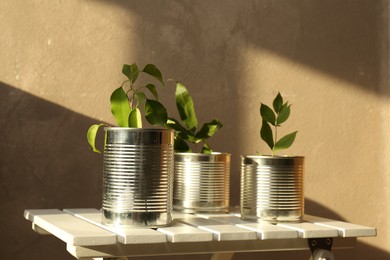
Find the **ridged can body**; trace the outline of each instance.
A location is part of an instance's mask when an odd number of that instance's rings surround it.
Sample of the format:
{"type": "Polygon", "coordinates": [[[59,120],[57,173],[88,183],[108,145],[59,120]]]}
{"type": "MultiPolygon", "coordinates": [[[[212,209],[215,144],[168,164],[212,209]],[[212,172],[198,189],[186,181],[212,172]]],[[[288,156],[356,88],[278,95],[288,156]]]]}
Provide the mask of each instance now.
{"type": "Polygon", "coordinates": [[[170,225],[172,221],[173,169],[174,161],[173,140],[174,132],[170,130],[160,129],[125,128],[119,127],[107,127],[105,130],[105,143],[103,167],[103,198],[102,203],[103,219],[102,224],[123,227],[158,227],[170,225]]]}
{"type": "Polygon", "coordinates": [[[174,189],[173,204],[174,210],[189,213],[194,213],[198,212],[209,213],[217,213],[228,212],[229,208],[230,163],[230,154],[224,153],[201,154],[199,153],[175,153],[174,189]]]}
{"type": "Polygon", "coordinates": [[[304,214],[304,157],[260,156],[242,156],[241,171],[241,181],[240,202],[241,218],[245,220],[254,220],[260,222],[262,221],[274,223],[283,222],[301,222],[304,214]]]}

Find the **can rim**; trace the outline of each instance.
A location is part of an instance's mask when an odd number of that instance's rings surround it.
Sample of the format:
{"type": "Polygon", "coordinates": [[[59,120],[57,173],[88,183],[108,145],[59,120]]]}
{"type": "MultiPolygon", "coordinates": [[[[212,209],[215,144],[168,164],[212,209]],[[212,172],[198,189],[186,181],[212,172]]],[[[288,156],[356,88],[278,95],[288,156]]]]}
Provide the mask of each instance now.
{"type": "Polygon", "coordinates": [[[256,155],[250,154],[248,155],[241,155],[242,158],[249,158],[268,159],[291,159],[306,158],[303,156],[299,156],[281,155],[256,155]]]}
{"type": "Polygon", "coordinates": [[[224,162],[229,163],[230,161],[231,154],[229,153],[214,152],[210,154],[195,153],[191,153],[181,152],[179,153],[174,153],[175,161],[176,162],[224,162]]]}
{"type": "Polygon", "coordinates": [[[109,126],[111,127],[104,127],[104,130],[107,131],[133,131],[138,132],[136,131],[143,132],[173,132],[175,131],[171,129],[159,128],[147,127],[149,128],[142,128],[124,127],[116,127],[118,126],[113,127],[109,126]]]}

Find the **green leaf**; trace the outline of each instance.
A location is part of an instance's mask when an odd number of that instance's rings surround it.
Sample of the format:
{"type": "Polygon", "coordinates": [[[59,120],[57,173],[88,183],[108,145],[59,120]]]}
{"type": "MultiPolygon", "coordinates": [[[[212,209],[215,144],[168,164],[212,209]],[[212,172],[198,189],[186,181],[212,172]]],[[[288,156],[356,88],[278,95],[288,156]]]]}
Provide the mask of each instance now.
{"type": "Polygon", "coordinates": [[[136,103],[136,107],[138,107],[147,99],[146,95],[142,92],[136,92],[134,96],[136,103]]]}
{"type": "Polygon", "coordinates": [[[146,87],[152,94],[154,96],[155,100],[159,101],[158,100],[158,93],[156,89],[155,85],[151,84],[147,84],[146,87]]]}
{"type": "Polygon", "coordinates": [[[165,85],[163,80],[162,75],[160,71],[155,65],[151,64],[147,64],[142,71],[147,74],[148,74],[158,80],[163,85],[165,85]]]}
{"type": "Polygon", "coordinates": [[[274,152],[285,149],[289,148],[293,143],[296,137],[297,131],[292,133],[291,133],[283,137],[278,141],[276,143],[274,148],[273,149],[274,152]]]}
{"type": "Polygon", "coordinates": [[[276,113],[279,113],[282,107],[283,103],[283,99],[280,93],[278,91],[278,93],[273,102],[273,107],[276,113]]]}
{"type": "Polygon", "coordinates": [[[127,64],[124,64],[122,68],[122,73],[127,76],[130,81],[132,81],[132,79],[131,66],[127,64]]]}
{"type": "Polygon", "coordinates": [[[174,119],[170,118],[168,118],[167,123],[167,125],[171,125],[176,123],[175,122],[174,119]]]}
{"type": "Polygon", "coordinates": [[[128,97],[126,93],[124,91],[122,87],[118,87],[112,94],[110,98],[111,107],[111,111],[120,127],[128,127],[128,120],[131,110],[128,97]]]}
{"type": "Polygon", "coordinates": [[[145,106],[145,117],[150,124],[155,125],[165,126],[167,122],[168,117],[166,108],[159,102],[154,100],[146,99],[145,106]]]}
{"type": "Polygon", "coordinates": [[[174,148],[175,152],[191,152],[191,150],[187,143],[182,139],[178,137],[176,137],[174,141],[174,148]]]}
{"type": "Polygon", "coordinates": [[[129,127],[140,128],[142,128],[142,118],[140,110],[138,108],[134,108],[131,112],[128,119],[128,123],[129,127]]]}
{"type": "Polygon", "coordinates": [[[93,150],[93,151],[97,153],[101,153],[101,151],[96,148],[96,139],[97,133],[99,129],[101,126],[105,126],[107,124],[94,124],[88,129],[87,134],[87,139],[89,144],[93,150]]]}
{"type": "Polygon", "coordinates": [[[213,119],[211,122],[207,123],[204,124],[201,128],[196,134],[195,137],[201,139],[206,139],[212,136],[222,127],[222,123],[218,120],[217,119],[213,119]]]}
{"type": "Polygon", "coordinates": [[[262,118],[262,119],[269,123],[273,125],[275,125],[276,119],[275,114],[272,110],[271,108],[266,105],[262,103],[261,102],[260,110],[260,114],[262,118]]]}
{"type": "Polygon", "coordinates": [[[193,102],[191,95],[183,84],[179,82],[177,82],[176,87],[175,98],[176,96],[176,105],[181,119],[185,125],[188,129],[194,132],[196,129],[198,124],[193,102]]]}
{"type": "Polygon", "coordinates": [[[168,118],[167,122],[166,127],[172,129],[176,131],[176,136],[184,140],[188,140],[190,142],[194,143],[198,143],[202,140],[201,139],[197,139],[193,133],[181,125],[176,119],[172,118],[168,118]]]}
{"type": "Polygon", "coordinates": [[[277,125],[279,125],[285,122],[289,117],[290,113],[290,107],[292,106],[287,104],[289,103],[285,103],[282,107],[277,117],[277,125]]]}
{"type": "Polygon", "coordinates": [[[122,73],[127,76],[129,80],[133,83],[137,80],[139,74],[139,70],[137,65],[134,63],[130,65],[126,64],[124,64],[122,68],[122,73]]]}
{"type": "Polygon", "coordinates": [[[213,151],[210,146],[206,143],[202,148],[201,151],[202,154],[212,154],[213,151]]]}
{"type": "Polygon", "coordinates": [[[182,126],[181,125],[176,119],[172,118],[168,118],[166,126],[169,128],[174,130],[177,131],[181,132],[182,131],[189,131],[186,129],[182,126]]]}
{"type": "Polygon", "coordinates": [[[273,136],[272,130],[269,124],[264,120],[262,122],[262,126],[260,132],[261,139],[265,141],[270,148],[273,149],[274,145],[273,136]]]}

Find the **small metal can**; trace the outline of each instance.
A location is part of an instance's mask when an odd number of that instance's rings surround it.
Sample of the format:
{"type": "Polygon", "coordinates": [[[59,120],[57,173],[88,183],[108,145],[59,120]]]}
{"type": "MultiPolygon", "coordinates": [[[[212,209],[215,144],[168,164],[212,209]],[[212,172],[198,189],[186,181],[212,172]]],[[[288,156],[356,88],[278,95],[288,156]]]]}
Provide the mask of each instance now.
{"type": "Polygon", "coordinates": [[[241,181],[240,202],[241,218],[245,220],[265,221],[273,223],[284,222],[301,222],[304,214],[304,157],[272,156],[263,156],[249,155],[247,156],[242,156],[241,171],[241,181]]]}
{"type": "Polygon", "coordinates": [[[173,200],[174,210],[189,213],[201,212],[206,213],[217,213],[228,212],[229,208],[230,163],[230,154],[224,153],[200,154],[202,153],[175,153],[174,182],[174,193],[173,200]]]}

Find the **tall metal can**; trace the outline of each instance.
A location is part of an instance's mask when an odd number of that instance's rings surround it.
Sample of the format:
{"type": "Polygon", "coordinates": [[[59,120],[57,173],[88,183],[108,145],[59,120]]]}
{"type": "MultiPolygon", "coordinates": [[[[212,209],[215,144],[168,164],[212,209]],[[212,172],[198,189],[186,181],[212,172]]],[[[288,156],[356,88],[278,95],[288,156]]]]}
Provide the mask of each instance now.
{"type": "Polygon", "coordinates": [[[124,227],[158,227],[171,225],[172,220],[173,171],[174,161],[174,152],[173,147],[174,131],[163,129],[126,128],[120,127],[107,127],[105,130],[105,142],[103,168],[103,181],[102,220],[103,224],[108,225],[124,227]]]}

